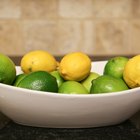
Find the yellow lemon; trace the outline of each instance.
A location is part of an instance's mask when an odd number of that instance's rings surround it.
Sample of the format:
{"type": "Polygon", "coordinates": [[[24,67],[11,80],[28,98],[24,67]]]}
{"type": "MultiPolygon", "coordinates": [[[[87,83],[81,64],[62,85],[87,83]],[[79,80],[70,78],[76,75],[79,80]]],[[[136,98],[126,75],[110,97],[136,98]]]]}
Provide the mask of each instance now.
{"type": "Polygon", "coordinates": [[[57,68],[56,68],[58,71],[59,67],[59,61],[57,61],[57,68]]]}
{"type": "Polygon", "coordinates": [[[124,68],[123,77],[128,86],[131,88],[139,87],[140,85],[140,55],[137,55],[135,56],[130,59],[129,60],[126,64],[124,68]]]}
{"type": "Polygon", "coordinates": [[[61,75],[65,80],[69,80],[80,81],[84,79],[89,75],[91,68],[91,61],[89,57],[85,54],[81,52],[74,52],[72,53],[66,54],[62,59],[60,62],[59,67],[59,71],[61,75]]]}
{"type": "Polygon", "coordinates": [[[32,51],[24,55],[21,60],[21,67],[24,73],[28,73],[41,70],[44,71],[50,72],[56,70],[57,66],[57,62],[55,58],[52,56],[54,55],[52,55],[46,51],[40,50],[35,50],[37,51],[32,51]]]}

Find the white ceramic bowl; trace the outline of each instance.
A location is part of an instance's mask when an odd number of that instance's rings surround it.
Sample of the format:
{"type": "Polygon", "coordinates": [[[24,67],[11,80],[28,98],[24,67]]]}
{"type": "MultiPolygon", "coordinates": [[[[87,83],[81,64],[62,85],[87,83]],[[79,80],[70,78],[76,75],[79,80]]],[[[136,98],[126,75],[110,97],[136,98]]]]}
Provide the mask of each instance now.
{"type": "MultiPolygon", "coordinates": [[[[32,126],[46,127],[61,128],[77,128],[105,126],[110,125],[117,124],[129,118],[140,109],[140,88],[137,88],[120,92],[116,92],[112,93],[104,94],[74,95],[66,94],[51,93],[47,92],[36,91],[20,88],[15,87],[2,84],[0,84],[0,108],[1,112],[17,123],[32,126]]],[[[104,66],[106,61],[98,61],[93,63],[92,71],[102,74],[104,66]]],[[[17,67],[17,73],[21,73],[20,67],[17,67]]]]}

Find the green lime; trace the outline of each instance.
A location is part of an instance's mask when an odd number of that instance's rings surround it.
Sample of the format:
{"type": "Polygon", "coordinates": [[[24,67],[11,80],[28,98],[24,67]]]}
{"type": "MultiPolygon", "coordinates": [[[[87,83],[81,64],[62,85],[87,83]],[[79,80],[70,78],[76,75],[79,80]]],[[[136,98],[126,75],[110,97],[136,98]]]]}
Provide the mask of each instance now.
{"type": "Polygon", "coordinates": [[[0,83],[8,84],[11,85],[15,79],[16,77],[16,70],[14,62],[7,56],[3,54],[0,54],[0,83]]]}
{"type": "Polygon", "coordinates": [[[92,85],[90,91],[90,93],[104,93],[115,92],[120,91],[127,90],[129,89],[125,82],[120,78],[116,78],[112,76],[107,75],[103,75],[101,76],[100,76],[94,80],[92,81],[92,85]]]}
{"type": "Polygon", "coordinates": [[[64,80],[61,76],[59,72],[56,70],[49,73],[51,74],[51,75],[55,77],[58,85],[59,88],[60,86],[64,81],[64,80]]]}
{"type": "Polygon", "coordinates": [[[100,75],[94,72],[90,72],[89,76],[80,83],[90,92],[90,90],[92,83],[91,84],[92,80],[94,80],[95,79],[100,75]]]}
{"type": "Polygon", "coordinates": [[[13,84],[15,86],[17,86],[19,83],[26,75],[27,74],[24,73],[17,75],[13,84]]]}
{"type": "Polygon", "coordinates": [[[59,88],[58,92],[61,93],[63,93],[66,94],[64,93],[69,94],[88,94],[89,93],[85,87],[80,83],[75,81],[67,81],[63,83],[59,88]]]}
{"type": "Polygon", "coordinates": [[[124,68],[129,59],[125,57],[119,56],[117,57],[111,58],[106,64],[104,69],[104,73],[105,75],[109,75],[113,76],[117,78],[123,78],[123,74],[124,68]]]}
{"type": "Polygon", "coordinates": [[[17,87],[25,88],[34,90],[43,91],[54,92],[58,92],[58,86],[56,80],[56,78],[49,73],[44,71],[35,71],[37,72],[33,72],[26,75],[17,85],[17,87]]]}

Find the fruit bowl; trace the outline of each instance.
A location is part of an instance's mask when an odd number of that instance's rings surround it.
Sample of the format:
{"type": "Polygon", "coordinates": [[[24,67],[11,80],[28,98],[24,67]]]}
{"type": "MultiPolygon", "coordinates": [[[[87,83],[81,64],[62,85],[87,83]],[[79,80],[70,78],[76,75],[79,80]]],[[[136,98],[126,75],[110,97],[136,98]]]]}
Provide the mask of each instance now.
{"type": "MultiPolygon", "coordinates": [[[[36,91],[20,88],[15,87],[3,84],[0,84],[0,111],[11,119],[15,122],[24,125],[41,127],[64,128],[81,128],[94,127],[98,127],[117,124],[122,122],[128,119],[140,109],[140,88],[137,88],[119,92],[100,94],[83,94],[81,95],[52,93],[48,92],[36,91]]],[[[104,66],[107,61],[99,61],[92,63],[92,71],[102,74],[104,66]]],[[[19,66],[16,66],[17,74],[22,72],[19,66]]]]}

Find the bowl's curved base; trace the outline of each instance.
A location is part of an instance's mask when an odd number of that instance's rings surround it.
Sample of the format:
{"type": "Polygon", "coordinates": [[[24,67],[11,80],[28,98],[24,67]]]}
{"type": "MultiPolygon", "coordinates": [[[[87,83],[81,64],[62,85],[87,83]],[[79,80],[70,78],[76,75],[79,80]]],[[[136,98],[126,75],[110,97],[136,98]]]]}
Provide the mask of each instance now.
{"type": "Polygon", "coordinates": [[[123,121],[114,122],[106,123],[102,124],[104,123],[95,124],[87,125],[78,124],[80,125],[69,125],[67,124],[63,125],[65,124],[62,125],[58,124],[60,125],[53,124],[55,125],[51,124],[52,125],[48,124],[50,125],[44,124],[45,125],[41,124],[35,124],[22,122],[14,121],[16,123],[20,125],[22,125],[32,127],[36,127],[51,128],[86,128],[99,127],[103,127],[115,125],[122,123],[127,120],[123,120],[123,121]]]}

